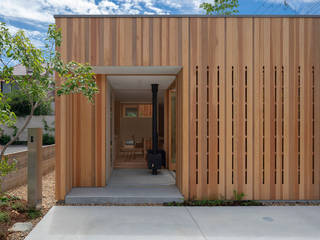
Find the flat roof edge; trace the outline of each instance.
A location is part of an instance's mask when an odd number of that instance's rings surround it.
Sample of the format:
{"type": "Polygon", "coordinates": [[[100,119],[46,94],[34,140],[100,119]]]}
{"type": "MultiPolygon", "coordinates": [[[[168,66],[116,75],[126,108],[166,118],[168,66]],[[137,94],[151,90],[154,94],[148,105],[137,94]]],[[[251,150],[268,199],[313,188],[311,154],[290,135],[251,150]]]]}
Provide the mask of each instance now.
{"type": "Polygon", "coordinates": [[[68,15],[61,14],[63,15],[54,15],[54,18],[209,18],[261,18],[312,18],[320,18],[320,15],[233,15],[229,16],[221,15],[89,15],[74,15],[72,14],[68,15]]]}

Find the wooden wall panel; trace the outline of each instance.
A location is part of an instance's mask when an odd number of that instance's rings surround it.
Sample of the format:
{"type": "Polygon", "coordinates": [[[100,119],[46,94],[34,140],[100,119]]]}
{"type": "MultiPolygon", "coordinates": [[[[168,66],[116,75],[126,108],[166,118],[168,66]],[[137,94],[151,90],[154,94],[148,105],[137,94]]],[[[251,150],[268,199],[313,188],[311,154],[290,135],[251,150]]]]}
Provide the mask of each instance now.
{"type": "Polygon", "coordinates": [[[94,66],[178,66],[183,64],[183,59],[189,59],[188,51],[182,51],[183,47],[187,46],[189,36],[188,29],[189,18],[101,18],[94,17],[90,18],[60,18],[56,22],[62,21],[61,27],[66,34],[64,34],[64,39],[69,46],[66,50],[65,56],[69,60],[73,59],[82,62],[88,62],[94,66]]]}
{"type": "Polygon", "coordinates": [[[225,174],[224,170],[225,158],[225,139],[224,135],[225,127],[225,106],[225,75],[225,18],[209,19],[211,18],[198,19],[190,19],[190,111],[190,175],[190,192],[189,194],[190,198],[207,199],[219,198],[225,195],[225,174]]]}
{"type": "MultiPolygon", "coordinates": [[[[97,78],[97,85],[100,91],[96,96],[95,103],[95,158],[95,186],[104,186],[106,182],[106,153],[107,155],[106,148],[107,143],[106,135],[106,131],[103,131],[103,129],[106,129],[108,124],[110,125],[109,119],[106,114],[108,105],[107,100],[107,96],[109,100],[111,98],[107,94],[107,81],[106,76],[102,75],[97,75],[96,80],[97,78]]],[[[108,142],[110,145],[110,140],[108,142]]]]}
{"type": "Polygon", "coordinates": [[[239,19],[231,18],[226,20],[226,111],[226,176],[226,198],[232,198],[234,190],[244,193],[246,198],[252,199],[253,189],[252,173],[253,157],[253,127],[252,112],[253,101],[252,97],[253,93],[253,28],[253,18],[243,18],[239,19]]]}

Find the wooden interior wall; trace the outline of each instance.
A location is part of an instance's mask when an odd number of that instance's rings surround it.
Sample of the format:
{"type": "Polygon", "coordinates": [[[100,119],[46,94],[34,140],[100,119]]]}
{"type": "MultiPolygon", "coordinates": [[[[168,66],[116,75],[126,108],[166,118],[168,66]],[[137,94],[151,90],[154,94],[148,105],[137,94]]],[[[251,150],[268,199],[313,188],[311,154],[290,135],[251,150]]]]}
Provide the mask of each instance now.
{"type": "Polygon", "coordinates": [[[320,88],[319,71],[320,53],[318,44],[320,39],[320,20],[310,18],[190,18],[190,25],[190,112],[190,199],[202,199],[233,198],[233,192],[244,193],[246,199],[283,199],[287,200],[300,199],[320,199],[320,152],[315,147],[320,140],[319,115],[316,110],[320,105],[319,92],[320,88]]]}

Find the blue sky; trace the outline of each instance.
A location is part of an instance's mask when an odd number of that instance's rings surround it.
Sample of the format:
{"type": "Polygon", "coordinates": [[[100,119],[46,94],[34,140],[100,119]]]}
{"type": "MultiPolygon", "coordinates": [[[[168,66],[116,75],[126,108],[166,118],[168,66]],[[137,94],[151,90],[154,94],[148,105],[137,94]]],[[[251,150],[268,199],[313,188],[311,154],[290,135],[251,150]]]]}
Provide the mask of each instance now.
{"type": "MultiPolygon", "coordinates": [[[[0,20],[6,23],[10,30],[14,33],[19,29],[23,29],[31,39],[36,46],[41,47],[47,28],[49,23],[54,23],[53,15],[58,14],[205,14],[199,7],[200,3],[204,1],[213,2],[209,0],[0,0],[0,20]]],[[[320,0],[239,0],[240,5],[239,10],[239,14],[296,14],[320,14],[320,0]],[[287,3],[285,7],[284,1],[287,3]]]]}

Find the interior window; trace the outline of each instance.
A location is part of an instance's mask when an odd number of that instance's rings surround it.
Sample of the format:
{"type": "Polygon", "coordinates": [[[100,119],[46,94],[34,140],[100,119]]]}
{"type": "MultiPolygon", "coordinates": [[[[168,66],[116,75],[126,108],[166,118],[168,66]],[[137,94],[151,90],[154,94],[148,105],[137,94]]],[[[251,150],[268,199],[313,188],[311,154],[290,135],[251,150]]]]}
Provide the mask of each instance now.
{"type": "Polygon", "coordinates": [[[138,115],[138,111],[137,107],[126,107],[125,110],[125,117],[137,117],[138,115]]]}

